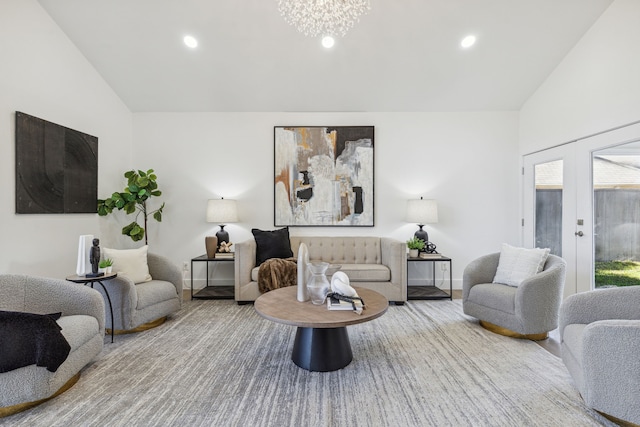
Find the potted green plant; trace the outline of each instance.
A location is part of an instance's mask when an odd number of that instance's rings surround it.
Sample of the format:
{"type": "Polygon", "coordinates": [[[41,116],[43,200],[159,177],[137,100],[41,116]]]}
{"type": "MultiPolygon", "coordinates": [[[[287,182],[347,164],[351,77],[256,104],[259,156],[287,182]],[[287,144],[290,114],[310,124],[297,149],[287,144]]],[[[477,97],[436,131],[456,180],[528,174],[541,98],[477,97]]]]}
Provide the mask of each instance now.
{"type": "Polygon", "coordinates": [[[156,221],[161,222],[164,203],[156,210],[148,211],[147,202],[151,197],[157,197],[162,194],[157,185],[157,178],[152,168],[145,172],[140,170],[136,171],[132,170],[124,173],[124,177],[127,178],[127,187],[121,192],[115,192],[107,199],[98,199],[98,215],[103,216],[112,213],[113,209],[124,210],[128,215],[137,211],[135,219],[133,222],[123,227],[122,234],[128,236],[134,241],[139,241],[144,237],[146,245],[147,243],[147,217],[151,214],[156,221]],[[144,226],[140,226],[137,221],[140,214],[143,214],[144,226]]]}
{"type": "Polygon", "coordinates": [[[103,270],[105,274],[110,274],[112,270],[113,262],[112,260],[107,258],[108,259],[104,259],[99,262],[99,269],[103,270]]]}
{"type": "Polygon", "coordinates": [[[407,240],[406,244],[409,249],[409,256],[413,258],[418,257],[419,251],[423,250],[425,247],[425,241],[416,237],[412,237],[411,239],[407,240]]]}

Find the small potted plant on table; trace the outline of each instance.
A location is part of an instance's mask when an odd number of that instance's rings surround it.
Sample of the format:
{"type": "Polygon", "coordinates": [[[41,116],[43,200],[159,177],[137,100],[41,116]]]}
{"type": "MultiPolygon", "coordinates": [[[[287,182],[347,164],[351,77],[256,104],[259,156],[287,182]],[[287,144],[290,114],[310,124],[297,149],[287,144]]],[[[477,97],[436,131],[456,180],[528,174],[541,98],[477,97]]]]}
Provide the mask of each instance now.
{"type": "Polygon", "coordinates": [[[99,262],[99,267],[100,271],[102,271],[106,274],[110,274],[112,270],[112,267],[113,263],[111,259],[104,259],[99,262]]]}
{"type": "Polygon", "coordinates": [[[419,251],[423,250],[425,247],[425,241],[416,237],[414,237],[406,241],[409,251],[409,257],[414,258],[418,257],[419,251]]]}

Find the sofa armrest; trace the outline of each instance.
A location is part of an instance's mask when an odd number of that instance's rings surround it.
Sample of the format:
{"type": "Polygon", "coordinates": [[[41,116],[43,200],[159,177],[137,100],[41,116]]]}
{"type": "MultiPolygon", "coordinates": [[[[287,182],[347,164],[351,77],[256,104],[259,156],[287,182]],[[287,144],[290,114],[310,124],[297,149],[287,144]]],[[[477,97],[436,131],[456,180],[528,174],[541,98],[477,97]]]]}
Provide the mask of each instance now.
{"type": "Polygon", "coordinates": [[[560,335],[562,336],[565,327],[569,324],[588,324],[600,320],[617,319],[640,320],[640,287],[630,286],[631,287],[611,288],[600,289],[572,295],[565,299],[561,306],[560,313],[560,335]]]}
{"type": "Polygon", "coordinates": [[[492,283],[496,273],[498,265],[500,253],[498,252],[479,257],[468,264],[463,271],[463,301],[467,300],[471,288],[477,284],[488,283],[492,283]]]}
{"type": "Polygon", "coordinates": [[[591,323],[585,328],[583,338],[583,368],[585,383],[585,402],[596,409],[621,419],[636,423],[640,423],[640,405],[638,405],[638,393],[640,385],[640,320],[605,320],[591,323]]]}
{"type": "Polygon", "coordinates": [[[255,269],[256,253],[256,243],[254,239],[249,239],[235,244],[234,280],[235,288],[235,294],[236,296],[240,295],[240,287],[250,282],[251,282],[251,272],[254,267],[255,269]]]}
{"type": "Polygon", "coordinates": [[[166,257],[156,254],[148,253],[148,266],[151,277],[155,280],[160,280],[172,283],[175,287],[180,300],[182,302],[183,278],[182,273],[180,269],[166,257]]]}
{"type": "Polygon", "coordinates": [[[385,237],[381,237],[381,262],[390,269],[391,277],[391,283],[398,286],[402,289],[403,302],[407,299],[407,263],[406,244],[396,239],[385,237]]]}

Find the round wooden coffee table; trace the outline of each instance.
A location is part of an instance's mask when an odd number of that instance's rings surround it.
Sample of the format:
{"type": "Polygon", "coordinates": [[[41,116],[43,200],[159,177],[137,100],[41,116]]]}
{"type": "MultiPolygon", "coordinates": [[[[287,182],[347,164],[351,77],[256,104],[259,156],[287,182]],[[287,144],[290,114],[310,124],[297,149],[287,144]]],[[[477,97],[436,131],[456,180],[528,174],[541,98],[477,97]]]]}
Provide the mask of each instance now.
{"type": "Polygon", "coordinates": [[[309,301],[301,303],[297,301],[297,286],[291,286],[270,291],[262,295],[255,301],[254,306],[258,314],[267,319],[275,322],[293,326],[297,326],[297,330],[292,355],[292,360],[297,366],[310,371],[324,372],[337,370],[345,367],[350,363],[353,357],[346,326],[365,322],[381,317],[387,310],[389,301],[382,295],[372,290],[361,288],[355,288],[359,296],[364,300],[365,308],[360,316],[352,311],[334,311],[328,310],[326,304],[320,305],[314,305],[309,301]]]}

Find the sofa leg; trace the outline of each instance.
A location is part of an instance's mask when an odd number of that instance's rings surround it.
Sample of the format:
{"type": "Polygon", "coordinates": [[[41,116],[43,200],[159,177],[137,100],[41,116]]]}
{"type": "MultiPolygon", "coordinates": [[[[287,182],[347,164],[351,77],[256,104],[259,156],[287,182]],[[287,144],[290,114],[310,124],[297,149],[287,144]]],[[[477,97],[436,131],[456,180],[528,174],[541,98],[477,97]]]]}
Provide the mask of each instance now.
{"type": "Polygon", "coordinates": [[[404,306],[405,304],[405,302],[403,301],[396,301],[393,303],[397,306],[404,306]]]}
{"type": "Polygon", "coordinates": [[[527,339],[535,341],[543,340],[548,338],[548,332],[541,333],[535,334],[522,334],[497,325],[491,323],[486,321],[480,320],[479,322],[482,327],[494,333],[505,336],[514,338],[523,339],[527,339]]]}
{"type": "Polygon", "coordinates": [[[237,305],[242,305],[253,304],[253,301],[237,301],[237,305]]]}

